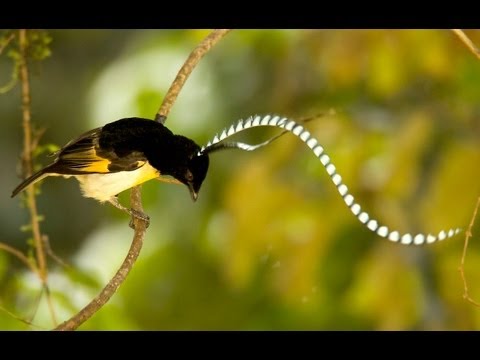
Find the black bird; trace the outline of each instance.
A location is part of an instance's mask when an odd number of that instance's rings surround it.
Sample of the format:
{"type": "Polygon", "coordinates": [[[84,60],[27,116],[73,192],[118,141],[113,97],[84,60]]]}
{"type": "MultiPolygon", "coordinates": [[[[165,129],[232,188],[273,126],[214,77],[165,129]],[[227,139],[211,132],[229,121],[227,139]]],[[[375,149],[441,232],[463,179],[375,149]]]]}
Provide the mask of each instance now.
{"type": "Polygon", "coordinates": [[[199,191],[208,171],[209,159],[207,152],[200,153],[200,146],[190,139],[183,136],[174,134],[160,122],[134,117],[121,119],[85,133],[78,138],[71,141],[54,154],[55,161],[23,181],[12,193],[13,197],[30,185],[48,176],[74,177],[79,181],[83,196],[96,199],[101,202],[109,202],[116,207],[142,219],[148,219],[145,214],[139,214],[123,206],[118,202],[117,195],[123,191],[152,179],[187,185],[193,201],[197,200],[199,191]]]}

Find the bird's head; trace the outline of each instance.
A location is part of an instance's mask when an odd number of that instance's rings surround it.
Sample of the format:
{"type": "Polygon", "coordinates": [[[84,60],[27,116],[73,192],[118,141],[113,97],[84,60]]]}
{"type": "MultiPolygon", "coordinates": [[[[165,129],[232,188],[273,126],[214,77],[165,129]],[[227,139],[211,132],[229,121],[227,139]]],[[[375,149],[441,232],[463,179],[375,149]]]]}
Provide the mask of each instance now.
{"type": "Polygon", "coordinates": [[[195,154],[188,162],[187,165],[183,170],[183,174],[177,174],[176,178],[187,186],[190,192],[193,201],[197,200],[199,191],[207,173],[209,164],[209,159],[208,155],[199,155],[195,154]]]}
{"type": "Polygon", "coordinates": [[[193,201],[197,200],[199,191],[208,171],[209,163],[209,159],[208,154],[199,154],[200,148],[195,142],[185,137],[179,135],[175,135],[176,139],[176,158],[175,165],[170,169],[169,174],[187,186],[193,201]]]}

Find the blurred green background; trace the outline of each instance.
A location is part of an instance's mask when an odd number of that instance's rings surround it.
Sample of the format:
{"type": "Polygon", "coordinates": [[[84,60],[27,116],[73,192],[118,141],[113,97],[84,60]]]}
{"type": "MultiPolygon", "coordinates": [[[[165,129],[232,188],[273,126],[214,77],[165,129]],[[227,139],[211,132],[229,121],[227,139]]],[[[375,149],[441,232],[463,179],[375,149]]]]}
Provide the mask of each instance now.
{"type": "MultiPolygon", "coordinates": [[[[480,329],[480,310],[462,300],[463,287],[458,271],[464,235],[426,247],[409,247],[388,242],[365,229],[347,209],[323,167],[302,142],[288,134],[268,147],[252,153],[234,151],[215,153],[198,201],[193,204],[185,187],[151,181],[143,186],[143,204],[151,219],[142,254],[127,280],[109,303],[80,329],[480,329]]],[[[180,95],[166,123],[171,130],[204,144],[216,133],[237,120],[256,114],[276,113],[297,119],[320,113],[328,114],[307,125],[325,148],[351,191],[366,211],[386,225],[405,232],[437,232],[441,229],[468,225],[479,193],[480,63],[451,32],[444,30],[334,30],[235,30],[201,61],[180,95]]],[[[46,130],[41,143],[61,145],[85,131],[123,117],[138,116],[152,118],[183,61],[208,30],[50,30],[52,57],[31,66],[33,122],[46,130]]],[[[41,225],[55,252],[74,267],[67,271],[49,259],[50,285],[58,318],[65,321],[95,296],[116,270],[126,254],[133,234],[124,212],[82,197],[75,179],[50,178],[42,184],[37,206],[44,219],[41,225]]],[[[27,251],[29,234],[20,230],[30,220],[20,198],[10,199],[11,190],[20,182],[18,166],[22,145],[20,91],[18,86],[0,97],[0,151],[3,167],[0,184],[0,241],[27,251]]],[[[32,316],[40,288],[38,280],[10,255],[0,251],[0,304],[21,317],[32,316]]],[[[475,226],[466,265],[471,295],[480,300],[480,226],[475,226]]],[[[258,142],[279,132],[274,129],[258,128],[238,135],[245,142],[258,142]]],[[[26,325],[0,310],[0,329],[28,329],[26,325]]],[[[33,322],[45,328],[53,327],[43,299],[33,322]]],[[[0,57],[0,85],[9,82],[12,64],[4,55],[0,57]]],[[[479,31],[466,31],[476,44],[480,44],[479,31]]],[[[130,200],[126,191],[120,198],[125,205],[130,200]]],[[[41,156],[38,166],[50,160],[41,156]]]]}

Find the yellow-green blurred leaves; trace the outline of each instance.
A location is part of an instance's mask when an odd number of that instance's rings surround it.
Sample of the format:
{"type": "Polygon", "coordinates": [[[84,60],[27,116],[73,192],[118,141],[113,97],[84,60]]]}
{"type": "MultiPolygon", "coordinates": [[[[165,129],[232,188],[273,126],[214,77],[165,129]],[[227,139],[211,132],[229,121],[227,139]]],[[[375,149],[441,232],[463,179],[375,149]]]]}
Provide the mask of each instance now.
{"type": "Polygon", "coordinates": [[[326,244],[325,240],[333,229],[328,225],[329,215],[317,212],[313,202],[307,200],[301,190],[275,177],[276,172],[267,157],[261,157],[247,163],[235,176],[226,190],[226,206],[229,211],[231,227],[225,235],[229,240],[229,248],[225,258],[228,278],[234,287],[243,288],[251,281],[254,271],[258,268],[261,258],[267,256],[270,267],[270,273],[275,292],[280,294],[284,300],[298,302],[315,286],[314,272],[317,260],[326,244]]]}
{"type": "Polygon", "coordinates": [[[416,72],[435,79],[444,80],[448,80],[454,73],[456,57],[448,55],[453,51],[448,47],[454,39],[450,38],[448,32],[435,31],[429,30],[424,30],[420,31],[406,31],[408,48],[412,49],[416,49],[412,54],[412,64],[417,70],[416,72]]]}
{"type": "Polygon", "coordinates": [[[403,258],[404,251],[393,251],[393,245],[383,244],[374,248],[370,254],[362,259],[355,273],[355,280],[354,285],[344,299],[344,305],[359,317],[367,317],[375,329],[389,330],[410,329],[414,327],[419,319],[421,308],[424,301],[420,283],[418,271],[403,258]]]}
{"type": "MultiPolygon", "coordinates": [[[[380,329],[402,329],[416,327],[421,320],[420,315],[423,307],[421,277],[413,262],[405,260],[401,249],[370,233],[360,225],[348,210],[329,179],[324,168],[307,147],[289,134],[263,152],[254,153],[253,158],[241,164],[233,174],[225,192],[228,226],[223,228],[222,248],[228,283],[239,290],[248,288],[267,258],[268,278],[272,291],[286,304],[303,310],[326,302],[329,290],[346,287],[347,294],[341,306],[344,310],[380,329]],[[329,249],[342,231],[355,228],[339,251],[353,251],[361,257],[364,245],[355,245],[367,232],[372,240],[373,248],[367,257],[350,258],[329,249]],[[333,267],[334,259],[325,258],[326,255],[335,257],[345,265],[335,274],[323,266],[333,267]],[[295,172],[286,178],[281,176],[289,167],[295,172]],[[325,279],[323,271],[329,274],[325,279]]],[[[402,115],[399,122],[371,132],[363,130],[346,115],[326,117],[307,125],[320,140],[347,185],[368,212],[387,226],[412,233],[420,223],[417,218],[425,219],[421,224],[421,230],[434,232],[459,224],[447,216],[452,214],[448,205],[455,202],[455,198],[447,197],[442,206],[431,205],[434,211],[428,211],[424,204],[436,203],[437,192],[454,196],[458,176],[451,175],[451,182],[446,181],[444,175],[434,172],[425,179],[425,160],[431,155],[438,132],[435,127],[440,125],[434,121],[427,109],[420,108],[402,115]],[[373,206],[369,204],[365,191],[373,198],[373,206]]],[[[456,162],[463,168],[468,163],[477,163],[478,153],[472,148],[470,152],[442,153],[436,155],[445,164],[456,162]]],[[[464,189],[476,186],[469,180],[461,184],[464,189]]],[[[472,200],[471,195],[465,195],[465,201],[472,200]]],[[[471,207],[467,206],[465,214],[471,213],[471,207]]]]}
{"type": "Polygon", "coordinates": [[[419,168],[422,164],[422,159],[426,150],[428,149],[430,141],[432,141],[434,123],[427,113],[420,111],[410,115],[401,123],[400,128],[396,130],[394,136],[389,139],[389,159],[388,164],[383,165],[388,169],[389,176],[389,180],[386,186],[386,194],[400,200],[407,200],[417,187],[422,174],[419,168]]]}
{"type": "Polygon", "coordinates": [[[478,72],[478,67],[479,61],[472,56],[472,57],[463,58],[459,63],[457,71],[455,72],[456,80],[454,91],[458,91],[458,94],[466,101],[470,101],[474,102],[478,101],[480,94],[480,90],[478,86],[480,79],[480,75],[478,72]]]}
{"type": "Polygon", "coordinates": [[[459,226],[465,229],[470,220],[477,197],[480,195],[480,166],[480,149],[477,142],[469,141],[462,141],[458,140],[453,140],[446,146],[438,165],[432,172],[432,185],[426,188],[426,193],[419,205],[421,206],[421,217],[425,224],[426,228],[434,230],[446,227],[454,227],[459,226]]]}
{"type": "Polygon", "coordinates": [[[385,34],[383,38],[370,49],[369,60],[368,75],[366,81],[367,89],[376,97],[383,99],[388,99],[398,94],[403,88],[407,80],[406,72],[407,70],[403,65],[404,63],[403,48],[398,45],[398,39],[385,34]]]}

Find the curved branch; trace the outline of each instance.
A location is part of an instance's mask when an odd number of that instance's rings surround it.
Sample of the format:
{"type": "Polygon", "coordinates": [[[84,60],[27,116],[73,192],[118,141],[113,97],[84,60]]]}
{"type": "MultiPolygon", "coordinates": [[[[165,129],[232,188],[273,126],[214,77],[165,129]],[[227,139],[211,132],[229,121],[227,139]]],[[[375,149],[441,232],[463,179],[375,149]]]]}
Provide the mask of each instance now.
{"type": "Polygon", "coordinates": [[[186,81],[197,64],[210,49],[214,46],[226,35],[232,30],[229,29],[216,29],[209,34],[190,54],[178,73],[167,92],[159,109],[154,120],[164,123],[178,95],[186,81]]]}
{"type": "MultiPolygon", "coordinates": [[[[88,319],[99,310],[102,306],[106,304],[126,278],[132,267],[138,257],[142,247],[146,231],[146,222],[133,217],[133,222],[135,227],[133,240],[127,255],[119,269],[113,277],[96,297],[87,305],[75,315],[55,328],[55,330],[74,330],[88,319]]],[[[139,187],[132,188],[131,197],[131,202],[133,207],[137,210],[142,211],[143,209],[141,201],[141,192],[139,187]]]]}
{"type": "Polygon", "coordinates": [[[452,29],[452,30],[456,36],[457,35],[459,38],[470,51],[480,60],[480,51],[473,43],[467,35],[460,29],[452,29]]]}
{"type": "MultiPolygon", "coordinates": [[[[132,217],[134,228],[134,235],[131,246],[125,259],[117,272],[113,277],[97,296],[87,305],[75,315],[55,328],[55,330],[75,330],[104,306],[117,290],[124,281],[129,273],[138,257],[141,250],[146,232],[147,225],[145,221],[132,217]]],[[[164,99],[155,120],[163,123],[188,77],[200,60],[229,30],[215,30],[206,37],[195,49],[186,60],[169,89],[164,99]]],[[[143,207],[141,201],[141,186],[132,188],[131,195],[131,208],[137,211],[143,212],[143,207]]]]}

